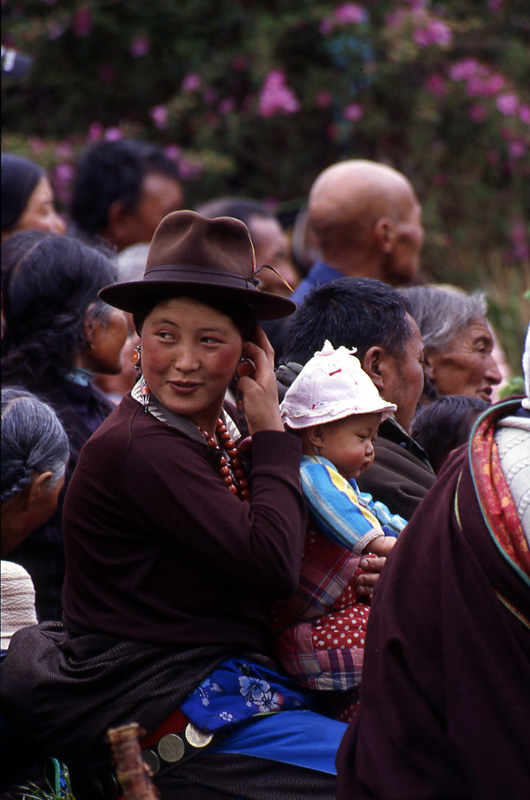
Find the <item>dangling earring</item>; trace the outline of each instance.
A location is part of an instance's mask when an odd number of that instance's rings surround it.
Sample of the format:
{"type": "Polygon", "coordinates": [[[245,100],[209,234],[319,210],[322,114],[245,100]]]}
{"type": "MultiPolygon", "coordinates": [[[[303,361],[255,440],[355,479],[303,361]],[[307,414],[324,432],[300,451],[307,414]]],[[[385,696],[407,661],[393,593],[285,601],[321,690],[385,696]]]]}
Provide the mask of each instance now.
{"type": "Polygon", "coordinates": [[[142,347],[141,344],[138,344],[133,352],[131,356],[131,362],[136,370],[141,370],[141,351],[142,347]]]}
{"type": "Polygon", "coordinates": [[[141,399],[142,405],[145,412],[147,414],[149,409],[150,395],[150,391],[148,386],[143,375],[142,375],[139,382],[141,399]]]}

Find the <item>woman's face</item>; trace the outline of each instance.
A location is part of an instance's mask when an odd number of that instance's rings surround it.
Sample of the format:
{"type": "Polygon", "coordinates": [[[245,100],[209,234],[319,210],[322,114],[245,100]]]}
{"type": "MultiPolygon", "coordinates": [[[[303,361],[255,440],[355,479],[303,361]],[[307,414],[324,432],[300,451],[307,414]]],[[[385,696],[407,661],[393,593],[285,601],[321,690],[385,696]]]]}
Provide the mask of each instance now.
{"type": "Polygon", "coordinates": [[[492,334],[485,319],[478,319],[473,321],[462,331],[457,334],[445,351],[428,355],[428,362],[431,372],[431,378],[440,394],[455,394],[479,397],[487,402],[491,402],[493,386],[500,383],[501,375],[492,353],[494,344],[492,334]]]}
{"type": "Polygon", "coordinates": [[[142,328],[142,367],[145,380],[151,392],[167,408],[175,413],[190,417],[195,424],[212,434],[219,417],[227,388],[235,373],[243,348],[243,340],[236,326],[229,317],[191,298],[173,298],[158,304],[147,317],[142,328]]]}
{"type": "Polygon", "coordinates": [[[34,190],[30,196],[23,212],[17,221],[11,233],[27,230],[31,230],[35,229],[50,233],[64,234],[66,229],[65,224],[55,209],[52,188],[47,178],[44,175],[37,184],[34,190]]]}
{"type": "Polygon", "coordinates": [[[84,366],[94,372],[112,375],[118,374],[122,370],[121,354],[127,338],[128,329],[125,314],[117,309],[110,309],[105,318],[93,320],[88,323],[90,328],[89,345],[85,352],[85,361],[84,366]]]}

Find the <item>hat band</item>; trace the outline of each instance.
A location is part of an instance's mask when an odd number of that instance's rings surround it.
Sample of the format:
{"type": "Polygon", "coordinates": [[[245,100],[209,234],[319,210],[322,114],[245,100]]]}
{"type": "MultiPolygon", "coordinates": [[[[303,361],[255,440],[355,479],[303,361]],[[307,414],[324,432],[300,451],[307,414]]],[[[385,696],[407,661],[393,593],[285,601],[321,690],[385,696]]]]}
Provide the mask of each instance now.
{"type": "Polygon", "coordinates": [[[247,277],[234,273],[191,266],[160,265],[160,266],[149,267],[144,274],[143,281],[158,281],[162,280],[167,281],[214,284],[239,288],[245,288],[256,291],[260,281],[253,277],[247,277]],[[164,275],[164,273],[171,273],[171,275],[164,275]]]}

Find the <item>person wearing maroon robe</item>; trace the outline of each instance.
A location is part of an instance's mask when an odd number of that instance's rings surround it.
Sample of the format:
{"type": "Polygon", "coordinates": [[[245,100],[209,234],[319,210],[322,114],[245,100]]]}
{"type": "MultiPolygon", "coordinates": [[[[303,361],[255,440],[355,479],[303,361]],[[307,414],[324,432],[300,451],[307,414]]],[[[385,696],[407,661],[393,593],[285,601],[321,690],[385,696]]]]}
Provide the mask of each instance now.
{"type": "Polygon", "coordinates": [[[377,798],[381,800],[501,800],[522,800],[530,797],[530,554],[528,540],[500,462],[494,433],[499,422],[516,411],[529,419],[519,399],[494,406],[478,419],[470,442],[451,457],[400,537],[376,588],[367,634],[359,714],[345,734],[338,755],[338,800],[377,798]]]}

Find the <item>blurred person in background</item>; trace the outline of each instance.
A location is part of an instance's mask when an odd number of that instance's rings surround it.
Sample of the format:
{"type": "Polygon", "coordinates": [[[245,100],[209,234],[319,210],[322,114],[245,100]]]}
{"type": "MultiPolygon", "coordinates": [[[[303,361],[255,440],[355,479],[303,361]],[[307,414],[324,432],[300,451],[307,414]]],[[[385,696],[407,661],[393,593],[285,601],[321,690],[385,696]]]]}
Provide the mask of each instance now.
{"type": "Polygon", "coordinates": [[[121,139],[116,141],[103,140],[93,145],[82,154],[77,164],[70,213],[74,224],[72,232],[94,244],[103,242],[118,251],[137,243],[149,243],[160,221],[169,213],[182,208],[183,194],[176,166],[159,147],[147,142],[130,139],[121,139]]]}
{"type": "MultiPolygon", "coordinates": [[[[19,386],[33,393],[50,404],[58,415],[68,435],[71,454],[66,476],[67,485],[83,445],[112,409],[112,405],[92,382],[94,372],[118,373],[120,369],[120,357],[127,333],[124,315],[99,300],[97,293],[100,288],[115,280],[115,269],[106,257],[78,241],[66,236],[30,232],[18,235],[27,237],[28,248],[24,250],[22,240],[9,239],[2,249],[6,269],[3,282],[3,296],[5,324],[2,345],[2,382],[4,386],[19,386]]],[[[62,536],[62,492],[56,512],[9,555],[9,559],[24,566],[32,577],[36,594],[36,606],[38,619],[61,619],[61,593],[64,574],[64,554],[62,536]]]]}
{"type": "Polygon", "coordinates": [[[43,169],[28,159],[10,154],[2,154],[1,171],[2,201],[2,242],[16,232],[36,229],[50,233],[63,234],[67,228],[55,208],[53,190],[43,169]]]}
{"type": "MultiPolygon", "coordinates": [[[[50,517],[57,506],[59,494],[63,485],[69,454],[68,438],[57,416],[51,407],[30,393],[16,387],[2,389],[2,416],[1,437],[2,457],[1,480],[1,553],[2,559],[50,517]]],[[[18,564],[1,560],[1,641],[2,657],[9,646],[14,633],[21,628],[37,624],[34,588],[29,574],[18,564]]],[[[28,746],[27,739],[17,736],[4,719],[0,716],[0,737],[2,748],[2,774],[0,778],[0,792],[10,785],[21,785],[29,780],[38,781],[43,772],[36,763],[39,759],[28,746]]]]}
{"type": "Polygon", "coordinates": [[[257,269],[263,265],[272,266],[275,271],[268,269],[260,270],[258,276],[261,288],[265,291],[288,297],[300,280],[292,260],[290,243],[288,237],[275,216],[263,203],[245,198],[227,197],[211,201],[198,208],[198,213],[210,219],[225,216],[232,217],[244,221],[249,230],[255,251],[257,269]]]}

